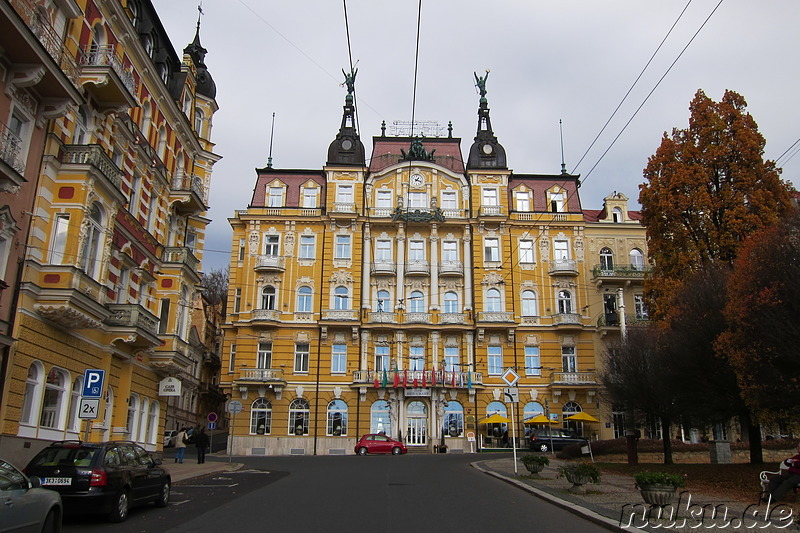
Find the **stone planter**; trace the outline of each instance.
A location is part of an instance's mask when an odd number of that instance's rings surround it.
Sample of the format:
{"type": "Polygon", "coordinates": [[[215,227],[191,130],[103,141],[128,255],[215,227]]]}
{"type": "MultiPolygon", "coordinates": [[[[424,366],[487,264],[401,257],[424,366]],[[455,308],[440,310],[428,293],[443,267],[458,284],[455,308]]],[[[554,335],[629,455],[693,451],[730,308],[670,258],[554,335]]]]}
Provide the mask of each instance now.
{"type": "Polygon", "coordinates": [[[640,491],[645,503],[652,505],[664,506],[673,503],[677,494],[677,487],[669,484],[649,484],[639,486],[640,491]]]}
{"type": "Polygon", "coordinates": [[[564,475],[564,476],[568,482],[572,483],[572,487],[567,490],[571,493],[578,494],[586,494],[586,489],[583,485],[590,483],[593,479],[589,476],[567,472],[564,475]]]}
{"type": "Polygon", "coordinates": [[[541,463],[524,463],[525,466],[528,471],[532,474],[536,474],[540,473],[543,469],[545,465],[541,463]]]}

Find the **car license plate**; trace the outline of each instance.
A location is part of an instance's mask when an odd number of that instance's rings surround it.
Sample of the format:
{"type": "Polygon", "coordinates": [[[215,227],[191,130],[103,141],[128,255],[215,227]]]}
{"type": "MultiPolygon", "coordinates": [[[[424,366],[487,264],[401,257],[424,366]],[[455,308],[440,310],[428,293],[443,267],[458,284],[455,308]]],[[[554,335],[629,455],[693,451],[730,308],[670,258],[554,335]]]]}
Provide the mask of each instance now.
{"type": "Polygon", "coordinates": [[[65,477],[49,477],[42,480],[42,485],[54,485],[65,486],[71,485],[71,478],[65,477]]]}

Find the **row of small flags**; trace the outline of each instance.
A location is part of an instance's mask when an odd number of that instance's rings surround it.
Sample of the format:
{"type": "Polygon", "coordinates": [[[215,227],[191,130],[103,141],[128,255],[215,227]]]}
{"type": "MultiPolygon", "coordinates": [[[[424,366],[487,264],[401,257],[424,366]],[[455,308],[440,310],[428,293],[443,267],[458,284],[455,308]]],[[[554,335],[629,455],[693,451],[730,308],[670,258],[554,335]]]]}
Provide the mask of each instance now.
{"type": "MultiPolygon", "coordinates": [[[[427,382],[427,371],[421,371],[422,379],[420,380],[418,376],[419,372],[415,371],[411,384],[413,388],[433,386],[437,385],[436,371],[430,371],[431,381],[429,385],[427,382]]],[[[401,386],[404,388],[409,388],[408,370],[393,370],[393,387],[397,388],[401,386]]],[[[381,379],[379,380],[377,371],[374,380],[374,388],[387,388],[389,383],[387,370],[383,370],[381,379]]],[[[452,377],[449,384],[444,378],[444,371],[442,371],[439,382],[443,387],[448,385],[455,387],[458,385],[463,385],[463,378],[458,380],[456,379],[457,372],[452,372],[452,377]]],[[[472,386],[471,377],[471,373],[467,372],[467,380],[466,387],[470,390],[472,386]]]]}

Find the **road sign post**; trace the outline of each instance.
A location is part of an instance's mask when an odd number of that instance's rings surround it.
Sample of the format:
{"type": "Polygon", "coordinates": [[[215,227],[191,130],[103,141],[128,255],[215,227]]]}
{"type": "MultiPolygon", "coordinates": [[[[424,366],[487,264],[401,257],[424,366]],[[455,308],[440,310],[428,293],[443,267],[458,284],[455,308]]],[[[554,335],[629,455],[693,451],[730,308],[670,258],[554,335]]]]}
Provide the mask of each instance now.
{"type": "Polygon", "coordinates": [[[103,389],[105,370],[99,369],[86,369],[84,375],[84,381],[79,410],[79,418],[85,419],[86,423],[84,437],[84,441],[88,443],[90,436],[91,421],[99,417],[99,404],[103,389]]]}
{"type": "Polygon", "coordinates": [[[504,389],[504,395],[511,404],[512,440],[514,467],[515,476],[518,472],[517,455],[516,422],[515,411],[514,407],[515,403],[519,401],[519,391],[515,386],[520,378],[513,368],[508,367],[502,375],[502,378],[505,383],[509,385],[509,388],[504,389]]]}
{"type": "Polygon", "coordinates": [[[232,451],[234,439],[235,425],[235,420],[236,414],[242,411],[243,407],[241,402],[237,400],[230,400],[226,406],[226,411],[232,414],[232,420],[230,428],[229,441],[228,447],[229,457],[229,465],[232,461],[232,451]]]}

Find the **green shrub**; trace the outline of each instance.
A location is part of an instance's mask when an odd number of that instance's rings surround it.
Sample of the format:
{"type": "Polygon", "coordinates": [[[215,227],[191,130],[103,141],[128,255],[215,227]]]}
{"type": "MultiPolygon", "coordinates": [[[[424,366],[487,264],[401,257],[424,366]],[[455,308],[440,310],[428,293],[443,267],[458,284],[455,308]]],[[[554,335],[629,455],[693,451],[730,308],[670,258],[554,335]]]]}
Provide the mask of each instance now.
{"type": "Polygon", "coordinates": [[[546,466],[549,465],[549,460],[547,456],[543,455],[530,454],[526,454],[521,457],[522,462],[526,465],[533,464],[538,464],[546,466]]]}
{"type": "Polygon", "coordinates": [[[663,472],[658,472],[642,471],[634,474],[633,476],[637,486],[649,485],[656,484],[671,485],[675,487],[683,487],[686,481],[684,476],[679,474],[663,472]]]}
{"type": "Polygon", "coordinates": [[[568,463],[563,465],[558,468],[558,477],[565,477],[568,475],[573,475],[587,477],[594,483],[599,483],[601,473],[598,467],[592,463],[582,462],[576,462],[574,463],[568,463]]]}

